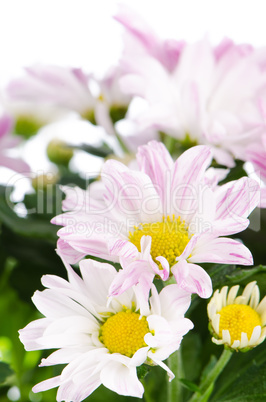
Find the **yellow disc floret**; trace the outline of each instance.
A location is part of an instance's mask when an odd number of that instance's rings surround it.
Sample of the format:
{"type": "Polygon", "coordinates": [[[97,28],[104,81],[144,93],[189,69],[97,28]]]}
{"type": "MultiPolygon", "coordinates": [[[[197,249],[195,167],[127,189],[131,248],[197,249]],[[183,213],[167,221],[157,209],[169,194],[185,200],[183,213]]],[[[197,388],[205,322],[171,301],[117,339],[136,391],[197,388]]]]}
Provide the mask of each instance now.
{"type": "Polygon", "coordinates": [[[165,257],[171,266],[175,264],[177,256],[181,255],[190,239],[190,237],[185,222],[180,220],[180,217],[177,218],[173,215],[172,219],[168,216],[160,222],[150,223],[143,223],[136,227],[133,233],[129,232],[129,240],[141,251],[140,241],[143,235],[148,235],[152,237],[151,248],[151,255],[155,262],[156,262],[155,258],[159,256],[165,257]]]}
{"type": "Polygon", "coordinates": [[[99,339],[111,353],[119,353],[128,357],[132,357],[136,351],[145,346],[147,346],[144,340],[144,337],[149,331],[148,323],[145,317],[141,317],[140,314],[133,312],[130,309],[125,311],[122,311],[108,318],[101,328],[99,339]]]}
{"type": "Polygon", "coordinates": [[[233,305],[228,305],[222,308],[218,314],[220,314],[219,331],[219,337],[222,338],[222,330],[228,330],[230,334],[231,340],[231,344],[236,340],[241,340],[241,334],[242,332],[246,333],[249,341],[255,327],[262,325],[260,317],[258,313],[252,308],[248,305],[236,304],[231,304],[233,305]]]}

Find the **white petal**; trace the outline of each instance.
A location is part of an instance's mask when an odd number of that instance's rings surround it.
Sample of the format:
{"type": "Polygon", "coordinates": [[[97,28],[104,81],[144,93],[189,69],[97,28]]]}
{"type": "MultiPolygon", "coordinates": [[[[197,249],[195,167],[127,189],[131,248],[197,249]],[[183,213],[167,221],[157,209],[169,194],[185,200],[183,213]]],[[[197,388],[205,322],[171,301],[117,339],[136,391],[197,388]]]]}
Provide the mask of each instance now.
{"type": "Polygon", "coordinates": [[[143,386],[139,380],[138,380],[135,367],[131,367],[129,368],[120,363],[113,361],[106,365],[102,370],[100,376],[101,381],[104,386],[121,395],[138,397],[140,398],[143,396],[144,390],[143,386]]]}
{"type": "Polygon", "coordinates": [[[231,338],[229,330],[222,330],[222,336],[223,342],[229,345],[231,345],[231,338]]]}
{"type": "Polygon", "coordinates": [[[111,284],[115,277],[116,271],[114,267],[110,264],[106,263],[100,263],[93,260],[87,259],[80,262],[80,269],[83,279],[85,283],[88,297],[93,303],[94,305],[105,306],[107,302],[107,298],[109,293],[109,288],[111,284]]]}
{"type": "Polygon", "coordinates": [[[242,294],[242,295],[245,299],[246,300],[246,304],[248,304],[252,293],[254,288],[256,285],[256,281],[254,281],[249,283],[248,283],[245,288],[242,294]]]}
{"type": "Polygon", "coordinates": [[[187,292],[179,287],[178,285],[173,284],[167,286],[163,288],[159,295],[160,302],[161,306],[161,315],[168,320],[175,320],[179,317],[184,316],[190,305],[191,299],[191,295],[187,292]]]}
{"type": "Polygon", "coordinates": [[[259,339],[261,335],[262,331],[262,330],[261,326],[256,326],[253,330],[251,337],[249,341],[249,345],[255,345],[259,339]]]}
{"type": "Polygon", "coordinates": [[[243,332],[242,331],[241,336],[240,347],[242,348],[246,348],[244,347],[248,346],[249,343],[247,333],[243,332]]]}
{"type": "Polygon", "coordinates": [[[266,313],[266,296],[264,296],[264,297],[260,302],[256,309],[257,313],[260,315],[262,315],[265,311],[266,313]]]}
{"type": "Polygon", "coordinates": [[[24,346],[27,351],[38,350],[42,347],[41,346],[39,342],[39,340],[43,335],[44,331],[51,322],[51,320],[46,318],[42,318],[31,322],[23,329],[19,330],[19,337],[24,346]]]}
{"type": "Polygon", "coordinates": [[[231,347],[235,349],[240,347],[241,343],[240,340],[235,340],[231,346],[231,347]]]}
{"type": "Polygon", "coordinates": [[[212,326],[214,330],[217,333],[215,334],[219,334],[219,326],[220,318],[220,314],[217,314],[213,317],[212,322],[212,326]]]}
{"type": "Polygon", "coordinates": [[[230,290],[229,290],[227,298],[227,303],[228,305],[233,304],[234,304],[235,298],[238,292],[240,286],[238,285],[233,286],[230,290]]]}
{"type": "Polygon", "coordinates": [[[259,303],[260,297],[260,292],[258,286],[257,285],[253,288],[253,292],[252,290],[250,301],[249,304],[255,311],[259,303]]]}
{"type": "Polygon", "coordinates": [[[170,381],[175,377],[174,373],[169,369],[167,365],[158,359],[154,358],[154,356],[152,352],[149,352],[148,356],[155,362],[153,363],[155,363],[160,366],[165,370],[166,370],[167,374],[168,374],[169,380],[170,381]]]}
{"type": "Polygon", "coordinates": [[[35,393],[45,391],[56,387],[60,385],[61,381],[60,380],[60,376],[57,376],[44,381],[36,385],[32,388],[32,391],[35,393]]]}

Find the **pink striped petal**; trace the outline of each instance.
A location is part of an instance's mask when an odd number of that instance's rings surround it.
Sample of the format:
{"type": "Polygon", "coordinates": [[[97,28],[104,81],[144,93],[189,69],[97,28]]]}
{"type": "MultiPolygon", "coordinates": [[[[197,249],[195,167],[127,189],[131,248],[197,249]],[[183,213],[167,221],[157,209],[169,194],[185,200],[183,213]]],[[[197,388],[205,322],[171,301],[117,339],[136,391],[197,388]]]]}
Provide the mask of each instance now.
{"type": "Polygon", "coordinates": [[[201,244],[198,248],[194,249],[192,256],[189,258],[189,262],[195,262],[199,263],[208,262],[227,264],[252,265],[253,263],[253,259],[251,253],[248,248],[238,241],[228,238],[222,238],[207,239],[206,244],[201,244]]]}
{"type": "Polygon", "coordinates": [[[165,190],[166,184],[167,176],[170,172],[173,166],[173,161],[169,153],[166,148],[162,143],[156,141],[152,141],[145,145],[139,148],[137,155],[137,159],[140,169],[150,177],[152,182],[159,193],[163,202],[163,195],[165,190]]]}
{"type": "Polygon", "coordinates": [[[197,205],[198,189],[199,184],[204,177],[206,169],[210,165],[212,157],[209,147],[203,146],[195,146],[183,153],[176,161],[174,167],[171,188],[176,197],[175,210],[173,213],[184,216],[184,214],[192,210],[195,214],[195,202],[197,205]]]}
{"type": "Polygon", "coordinates": [[[114,160],[109,160],[104,164],[101,177],[106,187],[106,191],[105,195],[108,205],[111,205],[110,210],[117,220],[121,220],[121,215],[132,221],[132,226],[137,225],[141,222],[152,222],[160,219],[162,210],[160,200],[157,192],[148,176],[138,171],[131,170],[121,163],[114,160]]]}
{"type": "Polygon", "coordinates": [[[84,257],[86,256],[86,253],[83,253],[78,251],[72,247],[70,246],[71,245],[62,239],[60,237],[57,243],[57,247],[56,251],[58,255],[62,258],[63,258],[70,264],[74,264],[76,263],[84,257]]]}
{"type": "Polygon", "coordinates": [[[119,271],[112,284],[109,290],[109,294],[111,297],[119,295],[134,285],[140,284],[139,285],[144,296],[148,299],[149,292],[151,288],[153,280],[155,275],[151,268],[149,263],[145,261],[134,261],[125,268],[119,271]]]}
{"type": "Polygon", "coordinates": [[[205,298],[209,298],[212,293],[212,284],[211,280],[209,276],[204,269],[197,265],[189,263],[188,264],[186,260],[182,260],[173,266],[171,270],[178,284],[181,288],[189,293],[197,293],[200,297],[205,298]]]}
{"type": "Polygon", "coordinates": [[[258,204],[260,195],[259,190],[259,186],[256,181],[246,177],[244,177],[236,181],[230,182],[218,188],[215,193],[217,206],[216,209],[216,220],[222,220],[228,218],[232,219],[232,221],[240,221],[247,217],[253,210],[258,204]]]}

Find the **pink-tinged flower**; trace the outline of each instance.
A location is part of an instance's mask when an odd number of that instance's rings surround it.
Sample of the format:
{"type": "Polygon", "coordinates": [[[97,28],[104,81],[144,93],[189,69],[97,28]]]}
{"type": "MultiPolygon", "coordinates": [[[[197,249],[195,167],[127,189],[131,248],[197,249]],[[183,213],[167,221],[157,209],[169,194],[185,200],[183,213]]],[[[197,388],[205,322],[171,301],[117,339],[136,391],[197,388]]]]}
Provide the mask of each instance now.
{"type": "Polygon", "coordinates": [[[21,139],[11,134],[13,123],[12,119],[8,115],[4,115],[0,117],[0,166],[8,168],[19,173],[25,173],[30,171],[29,165],[20,158],[10,155],[10,151],[14,149],[21,141],[21,139]]]}
{"type": "Polygon", "coordinates": [[[125,117],[129,105],[132,97],[125,93],[121,91],[119,83],[122,73],[120,66],[116,66],[111,68],[110,68],[102,79],[95,79],[99,88],[99,95],[95,107],[95,118],[98,124],[102,126],[108,134],[116,135],[114,124],[125,117]]]}
{"type": "Polygon", "coordinates": [[[27,350],[58,349],[41,362],[40,366],[50,366],[60,364],[66,364],[60,375],[42,382],[33,388],[34,392],[44,391],[59,386],[56,400],[81,402],[102,384],[118,394],[142,398],[144,388],[137,376],[136,368],[144,363],[160,366],[167,371],[170,380],[175,376],[162,361],[179,348],[183,336],[193,327],[192,322],[183,317],[190,304],[190,296],[176,285],[166,286],[159,295],[154,285],[152,289],[152,296],[145,301],[136,287],[129,289],[121,295],[108,300],[108,290],[117,273],[113,266],[84,259],[80,264],[82,278],[74,272],[70,266],[66,264],[69,281],[53,275],[45,275],[41,281],[47,289],[34,293],[33,302],[45,317],[32,322],[20,331],[20,339],[27,350]]]}
{"type": "Polygon", "coordinates": [[[56,108],[60,108],[76,112],[85,118],[91,119],[92,117],[95,105],[95,100],[89,88],[90,77],[84,74],[83,70],[76,68],[70,68],[55,66],[37,64],[25,69],[27,75],[12,81],[7,88],[7,95],[14,101],[19,101],[28,102],[34,104],[40,104],[45,106],[52,105],[56,108]]]}
{"type": "Polygon", "coordinates": [[[118,11],[114,18],[124,26],[126,30],[125,32],[124,39],[125,44],[124,53],[125,59],[135,57],[135,56],[147,53],[159,61],[168,71],[172,71],[175,67],[178,61],[182,49],[184,45],[184,41],[177,41],[173,39],[166,39],[164,40],[158,37],[151,27],[142,19],[140,15],[129,7],[124,4],[120,4],[118,11]]]}
{"type": "Polygon", "coordinates": [[[127,113],[124,119],[117,122],[115,127],[117,132],[121,137],[123,141],[127,147],[131,152],[136,153],[139,146],[146,144],[150,141],[155,140],[159,140],[159,134],[157,130],[152,127],[143,129],[140,124],[137,123],[134,119],[134,115],[136,115],[136,111],[134,109],[135,104],[134,99],[130,105],[127,113]]]}
{"type": "Polygon", "coordinates": [[[251,47],[243,45],[239,46],[228,40],[223,41],[217,48],[212,48],[210,43],[206,38],[196,43],[184,45],[175,68],[171,71],[164,67],[160,61],[149,53],[127,57],[123,61],[128,72],[121,80],[121,88],[132,95],[139,96],[147,101],[146,110],[142,111],[136,119],[142,130],[147,127],[154,127],[181,141],[189,137],[193,143],[211,145],[216,162],[232,167],[234,163],[234,158],[242,159],[245,148],[259,137],[260,130],[263,123],[259,109],[259,101],[265,97],[266,74],[264,66],[266,58],[266,49],[253,50],[251,47]]]}
{"type": "Polygon", "coordinates": [[[170,275],[174,275],[178,285],[190,293],[197,293],[202,297],[209,297],[213,291],[211,281],[206,271],[197,264],[206,262],[247,265],[252,265],[252,257],[250,252],[242,243],[224,236],[237,233],[245,229],[249,223],[248,216],[259,202],[259,185],[253,180],[245,177],[221,186],[209,185],[206,170],[212,159],[210,149],[205,146],[196,146],[185,152],[174,162],[163,144],[154,141],[140,148],[137,157],[140,171],[135,171],[114,160],[110,160],[105,163],[102,170],[103,198],[101,202],[93,198],[93,192],[87,191],[72,199],[68,190],[65,202],[69,207],[67,212],[52,219],[52,223],[64,226],[58,233],[60,240],[58,244],[58,252],[67,259],[70,254],[72,264],[75,258],[91,255],[114,261],[119,261],[123,267],[111,288],[111,294],[116,295],[137,283],[142,287],[142,291],[147,295],[155,274],[166,280],[170,275]]]}
{"type": "Polygon", "coordinates": [[[120,67],[116,66],[111,68],[110,68],[102,79],[97,81],[99,85],[101,97],[103,98],[102,100],[108,105],[109,109],[114,108],[123,108],[126,110],[131,100],[131,96],[122,92],[119,83],[120,79],[123,74],[123,70],[120,67]]]}

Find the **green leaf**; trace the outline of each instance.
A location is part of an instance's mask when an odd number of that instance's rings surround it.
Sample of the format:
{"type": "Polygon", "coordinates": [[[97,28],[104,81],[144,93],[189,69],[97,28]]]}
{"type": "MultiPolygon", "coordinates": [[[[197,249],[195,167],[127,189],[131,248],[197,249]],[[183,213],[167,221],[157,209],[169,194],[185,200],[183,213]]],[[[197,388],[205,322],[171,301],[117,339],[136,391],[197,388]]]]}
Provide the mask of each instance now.
{"type": "Polygon", "coordinates": [[[37,238],[44,238],[55,241],[57,237],[56,233],[58,229],[54,224],[53,226],[50,222],[46,222],[39,218],[35,216],[34,219],[28,217],[24,218],[17,216],[17,215],[12,208],[13,207],[12,203],[7,203],[8,198],[8,194],[12,190],[8,189],[3,193],[3,188],[0,194],[0,221],[1,221],[14,232],[25,236],[37,238]]]}
{"type": "Polygon", "coordinates": [[[242,284],[244,287],[248,282],[255,281],[257,276],[259,279],[258,284],[260,288],[260,282],[266,273],[266,266],[261,265],[251,268],[241,267],[237,267],[233,265],[217,264],[213,265],[207,264],[201,264],[206,270],[209,274],[212,279],[213,287],[215,289],[227,285],[231,286],[237,284],[242,284]]]}
{"type": "MultiPolygon", "coordinates": [[[[219,397],[219,401],[236,402],[236,401],[243,402],[256,402],[254,401],[261,402],[266,400],[266,363],[258,367],[254,362],[249,369],[243,374],[238,376],[238,379],[233,383],[231,387],[228,387],[226,391],[223,395],[219,397]]],[[[215,395],[211,400],[213,401],[217,401],[215,395]]]]}
{"type": "Polygon", "coordinates": [[[198,386],[194,383],[188,380],[183,378],[179,378],[178,380],[182,383],[183,386],[193,392],[199,392],[200,390],[198,386]]]}
{"type": "Polygon", "coordinates": [[[8,377],[14,374],[14,372],[7,363],[1,362],[0,363],[0,383],[4,383],[8,377]]]}
{"type": "Polygon", "coordinates": [[[79,146],[73,146],[74,149],[84,150],[83,151],[95,156],[105,158],[110,155],[114,153],[114,152],[107,144],[103,144],[103,145],[99,147],[95,147],[91,145],[85,144],[83,144],[79,146]]]}
{"type": "Polygon", "coordinates": [[[55,243],[53,244],[43,239],[27,237],[22,236],[11,231],[10,229],[3,225],[0,239],[7,253],[15,259],[15,265],[11,273],[10,272],[9,282],[13,288],[17,290],[22,299],[29,302],[35,290],[40,288],[41,284],[40,280],[42,275],[47,274],[54,274],[62,277],[66,277],[66,271],[62,262],[55,251],[55,243]]]}
{"type": "Polygon", "coordinates": [[[182,342],[182,359],[185,378],[189,380],[189,381],[193,381],[197,379],[200,373],[201,367],[201,357],[202,343],[199,334],[194,332],[189,332],[184,338],[182,342]]]}
{"type": "Polygon", "coordinates": [[[243,353],[234,353],[229,363],[223,373],[219,377],[216,383],[214,392],[211,399],[212,402],[221,401],[225,401],[242,400],[240,399],[234,399],[241,395],[243,401],[253,401],[252,396],[255,401],[260,399],[255,399],[255,395],[266,395],[266,353],[265,342],[250,351],[243,353]]]}

